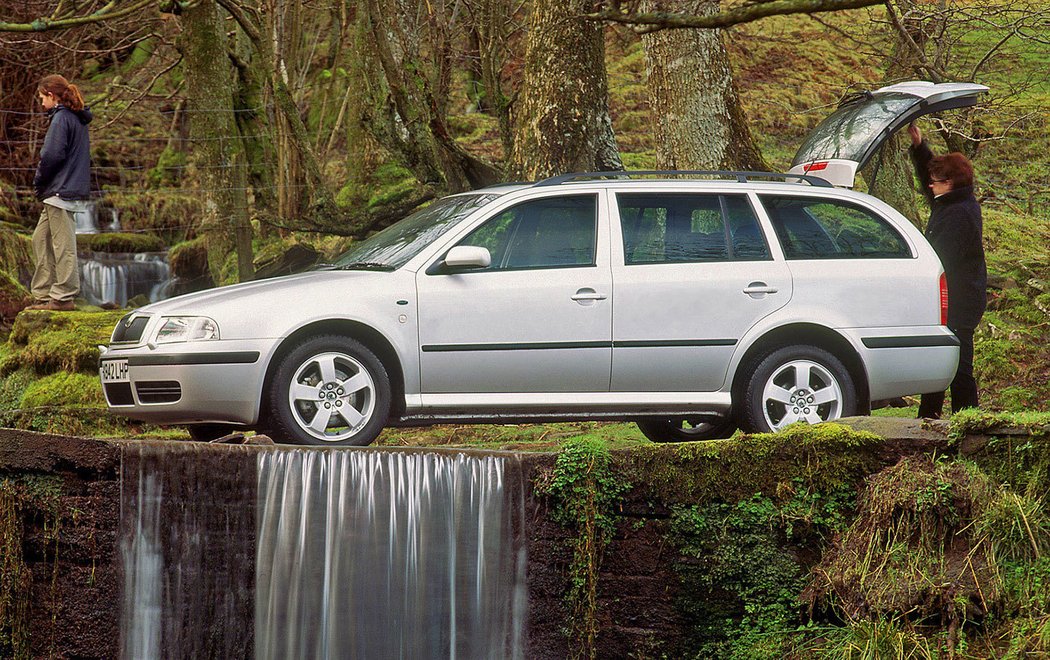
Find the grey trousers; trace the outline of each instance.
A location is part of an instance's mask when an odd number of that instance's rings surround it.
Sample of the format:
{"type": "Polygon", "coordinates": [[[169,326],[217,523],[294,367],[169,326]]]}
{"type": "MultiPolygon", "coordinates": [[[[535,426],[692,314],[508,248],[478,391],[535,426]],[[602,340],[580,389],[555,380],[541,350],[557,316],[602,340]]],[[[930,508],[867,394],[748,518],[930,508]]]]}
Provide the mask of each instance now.
{"type": "Polygon", "coordinates": [[[49,299],[59,301],[73,301],[79,293],[80,289],[75,230],[75,219],[73,213],[45,203],[32,238],[32,244],[36,265],[31,284],[31,292],[36,301],[45,301],[49,299]]]}

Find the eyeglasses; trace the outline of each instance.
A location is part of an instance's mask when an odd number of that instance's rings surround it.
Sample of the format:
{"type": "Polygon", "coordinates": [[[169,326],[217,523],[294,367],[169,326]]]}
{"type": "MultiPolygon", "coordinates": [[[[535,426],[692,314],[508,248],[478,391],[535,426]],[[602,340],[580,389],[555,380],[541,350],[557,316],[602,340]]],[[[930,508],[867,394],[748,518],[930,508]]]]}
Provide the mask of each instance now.
{"type": "Polygon", "coordinates": [[[928,185],[932,185],[935,183],[945,183],[951,181],[947,179],[931,179],[930,184],[928,185]]]}

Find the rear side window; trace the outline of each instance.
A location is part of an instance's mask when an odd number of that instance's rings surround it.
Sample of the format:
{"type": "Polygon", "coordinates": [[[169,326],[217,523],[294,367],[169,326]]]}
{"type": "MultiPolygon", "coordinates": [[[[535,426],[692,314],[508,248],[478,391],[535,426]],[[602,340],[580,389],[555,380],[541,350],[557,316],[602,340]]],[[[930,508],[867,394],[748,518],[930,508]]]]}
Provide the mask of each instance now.
{"type": "Polygon", "coordinates": [[[912,256],[907,243],[896,229],[886,220],[868,209],[842,200],[762,195],[761,199],[788,260],[827,259],[867,259],[908,258],[912,256]]]}
{"type": "Polygon", "coordinates": [[[754,213],[746,197],[733,195],[701,194],[639,194],[619,193],[617,198],[625,251],[625,264],[636,264],[765,260],[771,257],[754,213]]]}
{"type": "Polygon", "coordinates": [[[518,204],[495,215],[464,238],[458,245],[486,247],[492,258],[491,266],[485,270],[507,270],[595,265],[597,198],[594,194],[570,196],[544,198],[518,204]]]}

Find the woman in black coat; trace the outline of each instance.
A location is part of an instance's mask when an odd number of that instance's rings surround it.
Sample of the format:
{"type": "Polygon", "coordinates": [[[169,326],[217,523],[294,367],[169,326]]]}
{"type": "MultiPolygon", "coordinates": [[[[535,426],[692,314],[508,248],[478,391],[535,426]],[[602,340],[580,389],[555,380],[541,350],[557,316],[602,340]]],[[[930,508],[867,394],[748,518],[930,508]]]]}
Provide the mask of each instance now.
{"type": "MultiPolygon", "coordinates": [[[[960,362],[950,388],[953,413],[965,408],[978,406],[978,387],[973,375],[974,333],[985,309],[987,273],[982,238],[983,225],[980,207],[974,195],[972,163],[962,154],[957,152],[935,157],[916,126],[912,124],[908,129],[912,141],[911,154],[922,189],[931,207],[931,215],[924,233],[940,258],[946,274],[948,294],[947,324],[960,340],[960,362]]],[[[918,415],[922,418],[940,418],[944,400],[944,392],[922,394],[918,415]]]]}

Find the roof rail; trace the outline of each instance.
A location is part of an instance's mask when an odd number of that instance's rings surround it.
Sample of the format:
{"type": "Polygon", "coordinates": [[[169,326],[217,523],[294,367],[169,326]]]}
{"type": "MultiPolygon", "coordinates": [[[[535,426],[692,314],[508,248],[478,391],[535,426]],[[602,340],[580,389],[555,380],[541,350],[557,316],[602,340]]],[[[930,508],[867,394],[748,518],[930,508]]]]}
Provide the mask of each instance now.
{"type": "Polygon", "coordinates": [[[734,179],[742,184],[753,178],[771,178],[783,180],[795,180],[819,187],[834,187],[830,182],[815,176],[756,171],[693,170],[635,170],[633,171],[611,171],[568,173],[547,178],[534,183],[534,187],[556,186],[571,181],[581,179],[614,178],[625,178],[640,175],[650,176],[655,175],[673,176],[690,175],[699,175],[734,179]]]}

